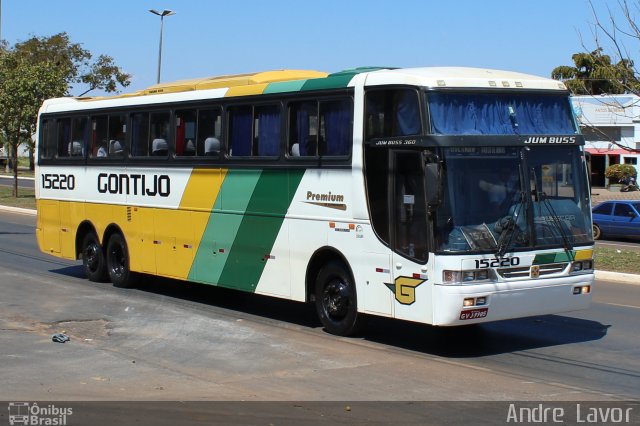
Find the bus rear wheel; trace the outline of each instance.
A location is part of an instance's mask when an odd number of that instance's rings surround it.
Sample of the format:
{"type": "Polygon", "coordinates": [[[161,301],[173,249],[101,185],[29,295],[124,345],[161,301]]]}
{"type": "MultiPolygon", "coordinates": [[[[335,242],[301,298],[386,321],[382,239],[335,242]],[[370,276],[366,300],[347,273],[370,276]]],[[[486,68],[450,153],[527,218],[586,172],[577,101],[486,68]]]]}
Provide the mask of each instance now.
{"type": "Polygon", "coordinates": [[[343,336],[348,336],[358,333],[364,325],[364,315],[357,313],[357,301],[355,285],[349,273],[341,262],[331,261],[321,269],[316,278],[315,295],[315,302],[318,315],[326,331],[332,334],[343,336]]]}
{"type": "Polygon", "coordinates": [[[124,288],[129,288],[134,286],[135,282],[134,274],[130,270],[129,255],[127,245],[124,237],[120,234],[117,233],[110,236],[107,246],[107,253],[106,258],[109,277],[114,286],[124,288]]]}
{"type": "Polygon", "coordinates": [[[88,233],[83,239],[81,255],[86,276],[90,281],[97,282],[105,282],[107,279],[107,269],[105,257],[103,249],[98,240],[98,237],[93,233],[88,233]]]}

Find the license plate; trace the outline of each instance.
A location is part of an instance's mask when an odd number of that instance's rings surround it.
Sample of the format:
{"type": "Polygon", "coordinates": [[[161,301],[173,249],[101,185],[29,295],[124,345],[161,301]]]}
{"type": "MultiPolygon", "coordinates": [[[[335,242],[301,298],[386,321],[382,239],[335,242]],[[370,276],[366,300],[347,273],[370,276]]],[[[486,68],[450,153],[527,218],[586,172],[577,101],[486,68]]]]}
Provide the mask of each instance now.
{"type": "Polygon", "coordinates": [[[461,311],[460,316],[460,320],[466,320],[482,318],[486,317],[488,313],[488,308],[478,308],[480,309],[476,309],[461,311]]]}

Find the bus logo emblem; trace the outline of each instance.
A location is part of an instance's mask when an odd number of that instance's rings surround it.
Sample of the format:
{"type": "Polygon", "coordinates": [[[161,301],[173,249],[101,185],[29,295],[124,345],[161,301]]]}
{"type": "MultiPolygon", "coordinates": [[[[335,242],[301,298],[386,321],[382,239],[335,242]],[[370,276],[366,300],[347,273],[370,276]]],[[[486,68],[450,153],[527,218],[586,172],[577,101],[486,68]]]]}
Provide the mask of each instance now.
{"type": "Polygon", "coordinates": [[[402,276],[397,278],[393,284],[385,283],[385,284],[394,294],[397,301],[402,304],[407,305],[412,305],[415,301],[415,288],[422,284],[425,280],[424,279],[407,277],[402,276]]]}
{"type": "Polygon", "coordinates": [[[532,265],[530,271],[530,277],[536,279],[534,278],[538,278],[540,275],[540,266],[536,265],[532,265]]]}

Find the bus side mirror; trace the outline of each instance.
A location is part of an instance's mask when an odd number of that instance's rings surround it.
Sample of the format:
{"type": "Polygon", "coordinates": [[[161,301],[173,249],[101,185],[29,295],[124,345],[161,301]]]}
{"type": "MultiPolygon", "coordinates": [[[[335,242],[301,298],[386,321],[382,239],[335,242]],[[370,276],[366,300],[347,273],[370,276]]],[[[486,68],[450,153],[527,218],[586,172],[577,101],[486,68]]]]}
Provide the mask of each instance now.
{"type": "Polygon", "coordinates": [[[425,186],[427,207],[428,206],[431,211],[441,203],[441,181],[440,164],[436,162],[434,163],[426,163],[425,168],[425,186]]]}

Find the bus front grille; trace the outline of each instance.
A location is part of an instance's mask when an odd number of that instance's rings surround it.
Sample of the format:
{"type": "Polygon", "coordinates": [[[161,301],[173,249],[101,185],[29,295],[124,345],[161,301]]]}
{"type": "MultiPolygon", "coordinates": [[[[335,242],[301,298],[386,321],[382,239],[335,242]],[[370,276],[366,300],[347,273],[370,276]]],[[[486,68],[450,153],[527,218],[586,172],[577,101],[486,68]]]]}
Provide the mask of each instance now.
{"type": "Polygon", "coordinates": [[[506,280],[514,279],[535,278],[546,276],[550,276],[563,274],[569,265],[569,263],[555,263],[551,264],[535,265],[529,267],[498,268],[496,271],[499,276],[506,280]]]}

